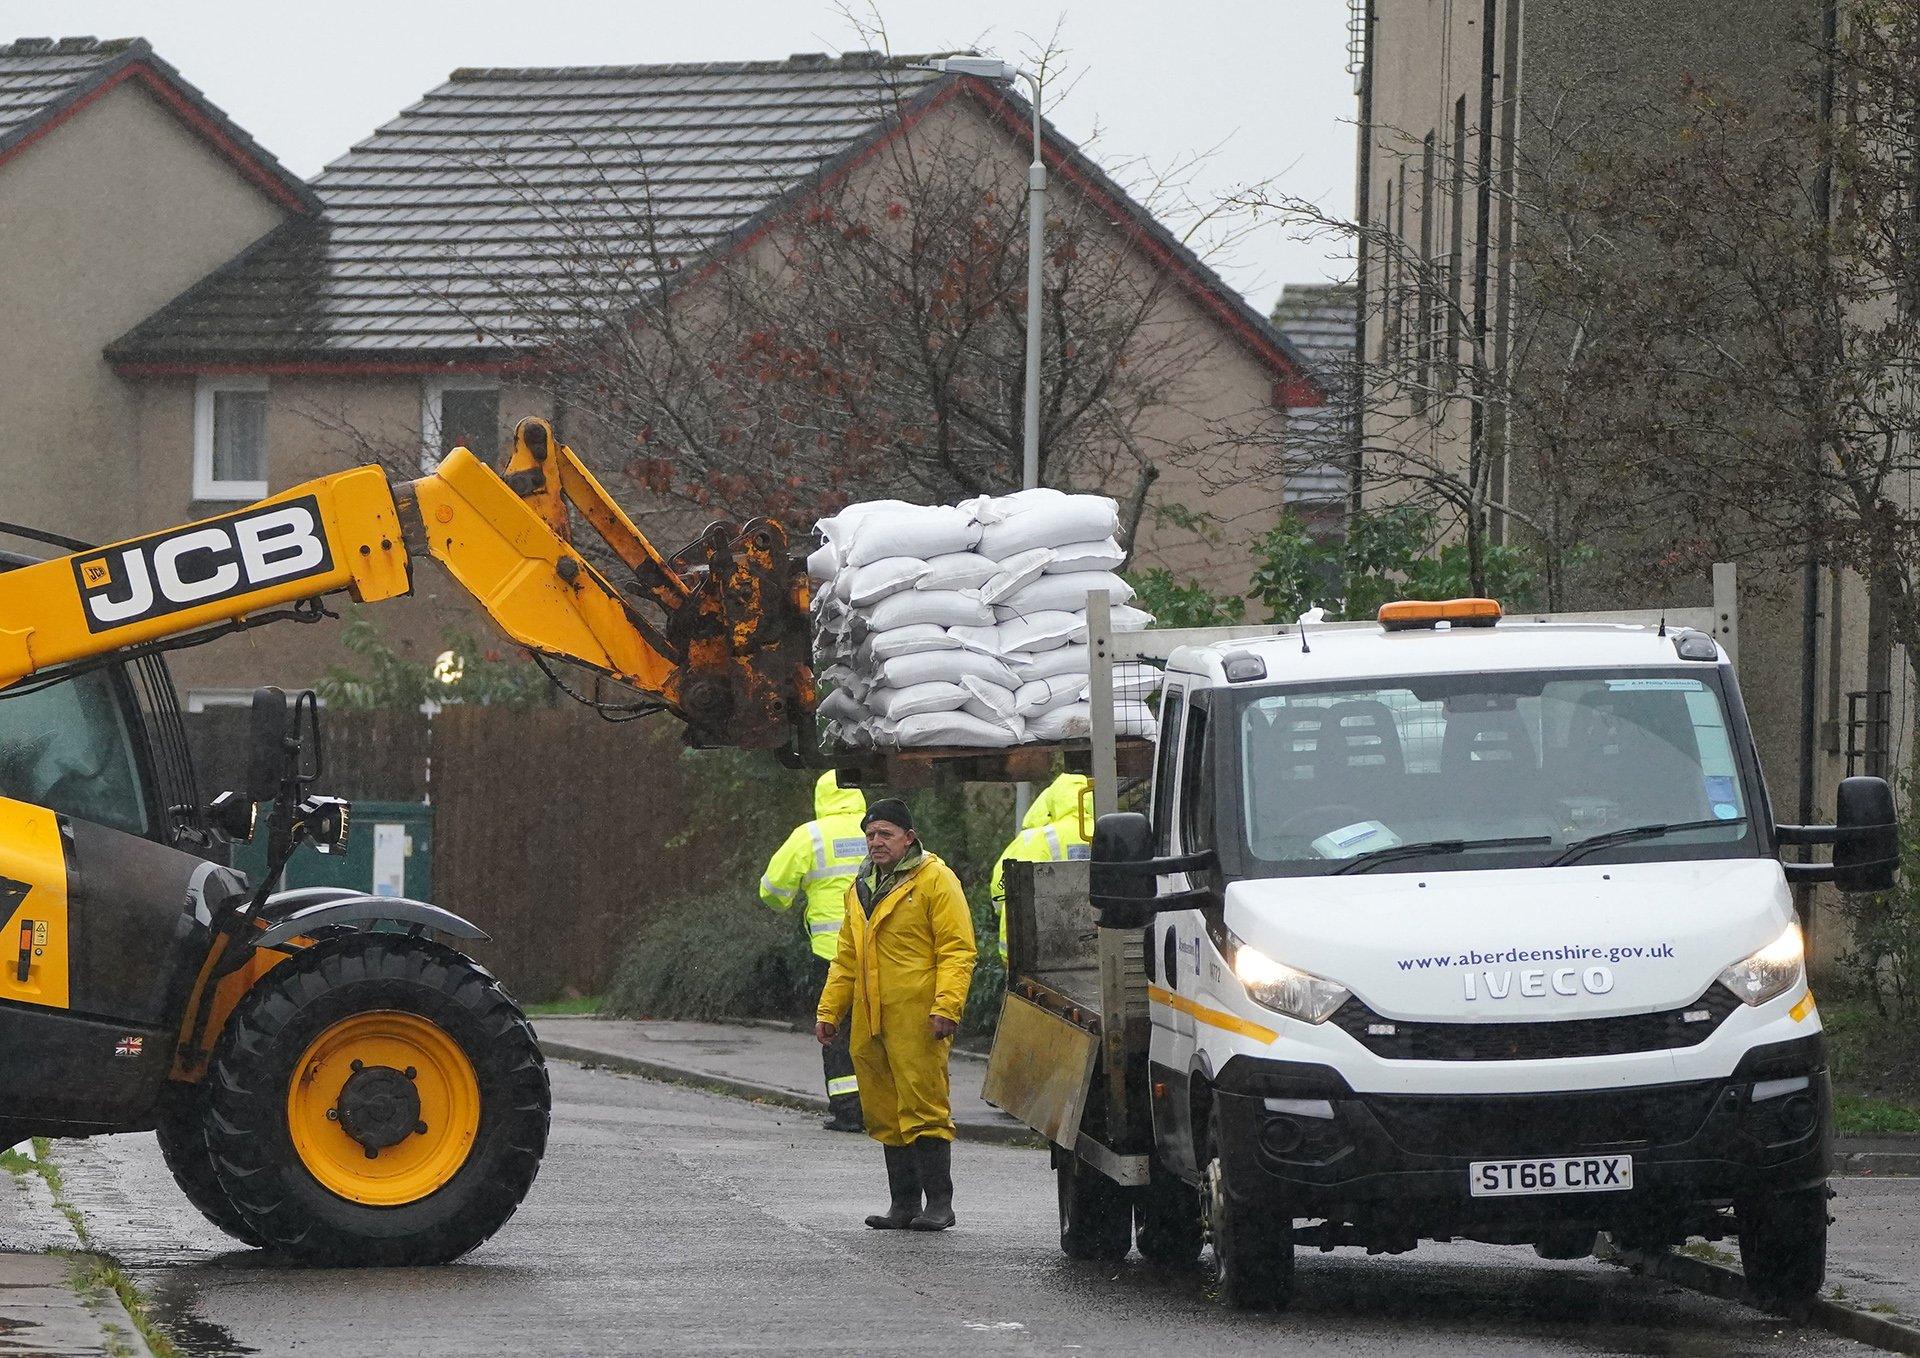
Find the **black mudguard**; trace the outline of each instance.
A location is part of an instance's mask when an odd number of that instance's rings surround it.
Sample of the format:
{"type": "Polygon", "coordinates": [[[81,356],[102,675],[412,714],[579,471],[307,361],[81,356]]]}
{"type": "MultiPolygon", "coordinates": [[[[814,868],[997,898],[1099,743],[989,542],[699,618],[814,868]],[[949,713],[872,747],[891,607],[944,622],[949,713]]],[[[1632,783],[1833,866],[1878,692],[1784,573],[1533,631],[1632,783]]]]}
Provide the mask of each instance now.
{"type": "Polygon", "coordinates": [[[272,923],[253,940],[256,947],[274,947],[289,939],[328,926],[363,926],[381,923],[406,925],[410,932],[435,931],[466,941],[490,941],[489,935],[465,919],[436,905],[407,898],[374,896],[337,888],[307,888],[270,897],[261,914],[272,923]]]}

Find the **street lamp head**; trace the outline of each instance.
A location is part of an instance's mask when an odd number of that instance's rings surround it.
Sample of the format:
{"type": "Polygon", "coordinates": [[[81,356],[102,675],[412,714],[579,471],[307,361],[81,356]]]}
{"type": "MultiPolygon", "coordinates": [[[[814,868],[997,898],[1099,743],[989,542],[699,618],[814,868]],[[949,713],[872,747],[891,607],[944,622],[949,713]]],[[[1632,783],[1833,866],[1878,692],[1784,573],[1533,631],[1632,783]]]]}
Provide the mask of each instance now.
{"type": "Polygon", "coordinates": [[[952,75],[968,75],[995,81],[1012,81],[1019,72],[1015,67],[998,58],[966,55],[933,58],[922,64],[917,63],[915,68],[931,70],[952,75]]]}

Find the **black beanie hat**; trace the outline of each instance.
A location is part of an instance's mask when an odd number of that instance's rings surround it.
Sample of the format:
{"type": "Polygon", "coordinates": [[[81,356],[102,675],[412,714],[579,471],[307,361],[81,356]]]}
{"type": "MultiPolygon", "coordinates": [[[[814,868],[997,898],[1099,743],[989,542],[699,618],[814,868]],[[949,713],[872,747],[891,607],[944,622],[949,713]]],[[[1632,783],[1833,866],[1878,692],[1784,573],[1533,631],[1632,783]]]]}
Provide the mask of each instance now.
{"type": "Polygon", "coordinates": [[[880,799],[870,804],[860,823],[863,831],[875,820],[886,821],[910,832],[915,828],[911,812],[901,799],[888,797],[880,799]]]}

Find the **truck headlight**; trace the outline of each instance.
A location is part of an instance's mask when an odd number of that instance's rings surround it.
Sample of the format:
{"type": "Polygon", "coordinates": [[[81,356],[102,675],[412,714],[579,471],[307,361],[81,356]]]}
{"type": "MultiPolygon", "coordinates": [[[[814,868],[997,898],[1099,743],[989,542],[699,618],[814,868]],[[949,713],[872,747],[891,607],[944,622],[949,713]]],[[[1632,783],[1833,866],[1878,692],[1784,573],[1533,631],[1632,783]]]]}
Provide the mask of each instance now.
{"type": "Polygon", "coordinates": [[[1799,925],[1795,922],[1770,944],[1722,971],[1718,979],[1747,1005],[1757,1006],[1781,995],[1796,985],[1803,975],[1804,943],[1799,925]]]}
{"type": "Polygon", "coordinates": [[[1256,948],[1233,937],[1234,945],[1232,963],[1234,972],[1252,999],[1263,1006],[1307,1023],[1321,1024],[1349,998],[1350,991],[1344,986],[1278,962],[1256,948]]]}

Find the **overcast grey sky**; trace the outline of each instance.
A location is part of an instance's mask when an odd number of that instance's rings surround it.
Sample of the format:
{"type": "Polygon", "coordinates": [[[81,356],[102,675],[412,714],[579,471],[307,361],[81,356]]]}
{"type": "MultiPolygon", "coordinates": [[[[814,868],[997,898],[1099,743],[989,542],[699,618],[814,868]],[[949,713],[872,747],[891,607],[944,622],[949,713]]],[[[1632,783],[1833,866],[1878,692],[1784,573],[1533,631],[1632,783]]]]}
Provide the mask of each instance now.
{"type": "MultiPolygon", "coordinates": [[[[336,0],[300,4],[285,0],[6,0],[1,36],[140,36],[297,173],[308,177],[459,67],[764,59],[862,46],[832,0],[336,0]]],[[[1290,191],[1350,213],[1353,199],[1355,102],[1345,66],[1345,4],[1333,0],[1078,0],[882,0],[880,8],[896,53],[976,47],[1012,58],[1041,48],[1058,26],[1072,84],[1049,112],[1068,135],[1081,139],[1099,129],[1096,155],[1109,166],[1143,162],[1161,168],[1213,150],[1191,185],[1203,197],[1275,177],[1290,191]]],[[[1284,283],[1342,276],[1346,268],[1323,243],[1301,243],[1270,226],[1238,242],[1221,271],[1259,307],[1269,308],[1284,283]]]]}

